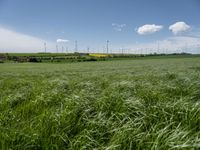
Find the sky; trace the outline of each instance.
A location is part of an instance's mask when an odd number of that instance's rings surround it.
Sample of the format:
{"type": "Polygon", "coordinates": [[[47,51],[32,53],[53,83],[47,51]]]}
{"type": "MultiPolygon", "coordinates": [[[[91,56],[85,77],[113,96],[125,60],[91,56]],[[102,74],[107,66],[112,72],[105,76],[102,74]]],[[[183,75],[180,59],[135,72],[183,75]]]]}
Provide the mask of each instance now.
{"type": "Polygon", "coordinates": [[[0,0],[0,52],[44,52],[44,43],[46,43],[47,52],[60,52],[64,51],[71,52],[75,51],[75,41],[77,41],[78,51],[81,52],[106,52],[106,41],[109,40],[109,52],[117,53],[121,52],[134,53],[151,53],[155,52],[159,53],[164,52],[183,52],[199,53],[200,45],[200,0],[0,0]],[[58,49],[55,48],[57,44],[58,49]]]}

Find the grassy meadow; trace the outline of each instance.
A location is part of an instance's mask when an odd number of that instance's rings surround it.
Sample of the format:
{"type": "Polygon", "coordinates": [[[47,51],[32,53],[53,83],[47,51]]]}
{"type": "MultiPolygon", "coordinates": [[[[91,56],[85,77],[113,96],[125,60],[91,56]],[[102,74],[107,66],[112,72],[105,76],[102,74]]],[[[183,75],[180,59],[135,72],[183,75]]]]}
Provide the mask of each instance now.
{"type": "Polygon", "coordinates": [[[131,60],[123,60],[95,62],[59,63],[55,64],[45,63],[8,63],[0,64],[0,149],[82,149],[113,150],[142,149],[157,149],[161,150],[172,149],[200,149],[200,57],[194,58],[143,59],[131,60]]]}

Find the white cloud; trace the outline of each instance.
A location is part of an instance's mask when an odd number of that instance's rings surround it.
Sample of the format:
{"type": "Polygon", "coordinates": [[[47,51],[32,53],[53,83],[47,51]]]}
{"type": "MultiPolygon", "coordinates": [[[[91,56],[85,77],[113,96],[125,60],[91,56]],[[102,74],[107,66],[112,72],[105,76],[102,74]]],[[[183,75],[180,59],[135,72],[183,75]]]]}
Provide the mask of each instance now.
{"type": "Polygon", "coordinates": [[[65,43],[69,42],[69,40],[63,39],[57,39],[56,42],[59,43],[65,43]]]}
{"type": "Polygon", "coordinates": [[[138,34],[142,35],[151,34],[152,34],[161,30],[163,27],[162,25],[148,24],[142,26],[137,29],[136,29],[138,34]]]}
{"type": "Polygon", "coordinates": [[[123,30],[123,28],[127,27],[126,26],[126,24],[120,24],[112,23],[113,28],[114,30],[119,32],[123,30]]]}
{"type": "Polygon", "coordinates": [[[40,52],[44,51],[44,42],[46,42],[47,46],[48,49],[53,48],[55,47],[53,43],[46,41],[42,39],[31,36],[14,31],[1,27],[0,28],[0,51],[3,52],[25,52],[29,53],[30,52],[40,52]]]}
{"type": "Polygon", "coordinates": [[[174,34],[176,35],[180,33],[188,31],[191,27],[187,24],[184,22],[178,22],[174,23],[174,24],[169,26],[169,31],[170,29],[173,33],[174,34]]]}

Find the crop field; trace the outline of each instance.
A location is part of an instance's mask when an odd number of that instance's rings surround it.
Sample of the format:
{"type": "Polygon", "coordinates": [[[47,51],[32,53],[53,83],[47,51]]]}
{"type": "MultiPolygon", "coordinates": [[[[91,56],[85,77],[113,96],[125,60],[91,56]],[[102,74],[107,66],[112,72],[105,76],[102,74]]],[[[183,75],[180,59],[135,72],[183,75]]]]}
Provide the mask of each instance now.
{"type": "Polygon", "coordinates": [[[91,62],[63,63],[8,63],[0,64],[0,149],[95,149],[102,150],[151,149],[164,149],[192,149],[196,150],[200,148],[200,57],[190,58],[146,59],[91,62]]]}

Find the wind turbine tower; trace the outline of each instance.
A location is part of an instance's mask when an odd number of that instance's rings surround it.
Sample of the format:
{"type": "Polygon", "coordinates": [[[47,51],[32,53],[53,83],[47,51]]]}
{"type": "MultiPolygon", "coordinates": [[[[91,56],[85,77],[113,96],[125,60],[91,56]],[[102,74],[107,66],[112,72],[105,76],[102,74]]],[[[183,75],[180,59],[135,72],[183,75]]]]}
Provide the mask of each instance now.
{"type": "Polygon", "coordinates": [[[78,43],[76,39],[75,44],[75,52],[78,52],[78,43]]]}
{"type": "Polygon", "coordinates": [[[44,50],[46,54],[46,48],[47,50],[46,46],[46,42],[44,42],[44,50]]]}
{"type": "Polygon", "coordinates": [[[56,53],[58,53],[58,45],[56,45],[56,53]]]}
{"type": "Polygon", "coordinates": [[[107,55],[109,52],[109,40],[107,40],[106,43],[107,43],[106,47],[107,51],[107,55]]]}

